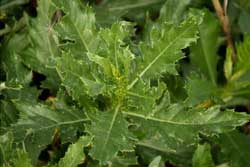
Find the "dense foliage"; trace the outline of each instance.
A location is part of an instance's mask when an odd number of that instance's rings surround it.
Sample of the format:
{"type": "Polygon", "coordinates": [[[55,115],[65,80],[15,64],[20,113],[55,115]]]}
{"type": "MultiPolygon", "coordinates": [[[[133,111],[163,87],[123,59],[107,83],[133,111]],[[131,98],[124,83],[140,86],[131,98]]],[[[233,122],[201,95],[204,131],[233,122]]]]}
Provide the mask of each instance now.
{"type": "Polygon", "coordinates": [[[250,3],[246,0],[230,1],[224,4],[225,14],[231,23],[225,28],[219,14],[215,12],[212,1],[192,0],[123,0],[84,1],[72,0],[8,1],[4,0],[0,3],[1,38],[0,53],[0,167],[21,167],[40,166],[55,167],[98,166],[121,167],[138,166],[161,167],[165,166],[184,167],[247,167],[250,163],[250,138],[249,134],[250,90],[250,27],[249,17],[250,13],[250,3]]]}

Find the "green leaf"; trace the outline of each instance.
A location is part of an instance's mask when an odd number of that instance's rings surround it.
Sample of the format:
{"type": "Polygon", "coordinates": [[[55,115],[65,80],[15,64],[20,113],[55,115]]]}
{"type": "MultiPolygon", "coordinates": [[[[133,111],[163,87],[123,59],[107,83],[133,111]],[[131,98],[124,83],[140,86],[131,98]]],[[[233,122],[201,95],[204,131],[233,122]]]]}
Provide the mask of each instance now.
{"type": "Polygon", "coordinates": [[[52,1],[39,1],[38,5],[37,14],[38,12],[36,19],[29,19],[28,28],[28,36],[26,37],[29,42],[29,46],[21,54],[24,64],[33,70],[45,75],[46,75],[47,79],[47,85],[53,89],[57,89],[59,81],[59,77],[55,70],[55,59],[60,56],[60,52],[59,48],[58,39],[51,23],[51,19],[56,9],[56,8],[52,3],[52,1]]]}
{"type": "Polygon", "coordinates": [[[248,148],[250,147],[250,141],[249,143],[250,137],[249,135],[246,135],[235,131],[229,133],[220,135],[218,141],[219,146],[220,144],[221,150],[221,154],[224,156],[226,156],[226,160],[225,158],[224,161],[229,163],[230,167],[243,167],[247,166],[250,162],[250,161],[248,157],[250,157],[250,152],[248,148]]]}
{"type": "Polygon", "coordinates": [[[205,10],[205,14],[203,22],[199,26],[199,33],[200,37],[197,43],[191,47],[191,51],[190,58],[192,63],[197,66],[202,73],[215,85],[216,85],[217,77],[217,71],[216,66],[217,68],[217,61],[218,59],[217,54],[218,44],[217,44],[220,27],[219,23],[215,16],[207,10],[205,10]]]}
{"type": "Polygon", "coordinates": [[[209,81],[208,81],[204,78],[197,76],[199,75],[193,74],[188,78],[185,87],[187,91],[188,97],[186,102],[190,105],[193,106],[197,105],[208,100],[216,100],[216,97],[217,99],[219,89],[209,81]]]}
{"type": "Polygon", "coordinates": [[[18,118],[18,112],[15,107],[11,102],[3,100],[1,100],[0,103],[0,134],[4,134],[2,133],[5,132],[8,128],[6,127],[8,127],[12,124],[16,122],[18,118]]]}
{"type": "Polygon", "coordinates": [[[55,132],[55,130],[59,130],[63,141],[70,141],[74,138],[76,134],[76,130],[79,128],[83,128],[83,122],[86,122],[87,120],[82,112],[76,109],[72,108],[67,108],[59,109],[61,108],[55,110],[44,105],[34,105],[22,103],[17,103],[16,106],[20,113],[20,117],[17,123],[13,125],[15,141],[19,143],[23,143],[27,150],[34,163],[37,160],[39,153],[45,146],[51,142],[55,132]]]}
{"type": "Polygon", "coordinates": [[[83,147],[89,145],[90,141],[90,137],[86,136],[81,136],[76,143],[70,145],[64,157],[58,162],[59,167],[76,167],[85,159],[85,155],[83,151],[83,147]]]}
{"type": "Polygon", "coordinates": [[[98,112],[94,114],[90,114],[89,116],[91,120],[91,126],[88,126],[87,131],[88,132],[94,137],[93,142],[93,147],[90,151],[90,155],[95,159],[100,161],[98,162],[102,165],[106,164],[112,160],[113,158],[117,156],[118,151],[132,151],[133,149],[133,141],[132,143],[133,138],[132,134],[128,131],[128,124],[123,117],[121,113],[121,109],[119,105],[118,107],[116,107],[114,111],[100,112],[98,112]]]}
{"type": "Polygon", "coordinates": [[[107,26],[112,25],[112,23],[125,17],[137,22],[142,23],[143,23],[144,20],[143,20],[146,15],[147,12],[153,13],[153,14],[157,12],[161,7],[161,6],[166,1],[162,0],[127,0],[123,1],[115,0],[111,0],[107,1],[101,1],[100,4],[94,6],[98,24],[100,24],[103,26],[107,26]]]}
{"type": "Polygon", "coordinates": [[[135,153],[136,152],[122,152],[112,160],[111,167],[115,167],[119,166],[120,167],[129,167],[134,165],[138,165],[137,160],[135,153]]]}
{"type": "Polygon", "coordinates": [[[247,34],[249,34],[250,32],[250,23],[248,21],[249,16],[250,18],[250,14],[244,11],[240,14],[239,21],[239,23],[238,21],[241,31],[247,34]]]}
{"type": "Polygon", "coordinates": [[[6,74],[6,86],[10,88],[21,88],[23,84],[28,84],[31,80],[32,74],[31,76],[31,71],[26,68],[23,64],[20,54],[27,46],[29,42],[26,42],[26,38],[27,38],[25,33],[21,34],[17,34],[13,35],[10,39],[5,41],[5,42],[1,48],[0,55],[1,65],[3,68],[6,74]]]}
{"type": "Polygon", "coordinates": [[[165,21],[168,22],[172,22],[178,25],[183,18],[184,13],[186,10],[188,5],[190,4],[191,0],[184,0],[186,1],[178,0],[167,0],[163,6],[162,7],[160,11],[160,16],[159,21],[161,22],[165,21]]]}
{"type": "Polygon", "coordinates": [[[59,23],[55,23],[55,30],[58,34],[60,41],[67,41],[65,42],[61,42],[60,44],[62,49],[65,50],[70,50],[70,51],[74,56],[74,57],[86,59],[87,57],[82,55],[85,55],[87,51],[88,52],[95,53],[99,46],[99,40],[95,26],[95,16],[90,6],[81,7],[81,3],[79,0],[71,1],[58,1],[54,0],[55,4],[60,8],[61,8],[65,15],[57,22],[59,23]]]}
{"type": "Polygon", "coordinates": [[[165,103],[166,107],[170,102],[170,100],[166,91],[166,86],[162,83],[161,82],[157,83],[159,85],[157,86],[152,86],[152,88],[149,84],[143,83],[141,81],[137,81],[139,82],[129,91],[128,90],[126,100],[128,107],[128,111],[142,114],[146,116],[154,115],[154,113],[158,111],[157,105],[156,101],[160,99],[164,94],[165,92],[166,96],[163,99],[165,103]]]}
{"type": "Polygon", "coordinates": [[[89,98],[92,96],[96,96],[102,92],[103,90],[103,83],[96,81],[92,75],[93,74],[88,71],[92,71],[90,66],[87,65],[85,61],[75,59],[71,54],[69,54],[65,53],[61,59],[58,59],[57,66],[58,72],[61,77],[62,83],[73,98],[75,100],[79,102],[79,104],[85,107],[91,106],[91,102],[89,98]]]}
{"type": "Polygon", "coordinates": [[[0,10],[6,9],[5,10],[12,7],[17,5],[21,5],[25,4],[29,2],[28,0],[3,0],[2,2],[1,0],[0,6],[0,10]]]}
{"type": "Polygon", "coordinates": [[[176,74],[177,73],[175,69],[175,63],[183,57],[181,50],[191,45],[191,43],[196,41],[197,39],[198,24],[200,23],[200,17],[189,16],[180,26],[175,26],[171,24],[165,22],[160,25],[162,26],[153,27],[150,33],[150,43],[142,42],[140,45],[140,49],[142,57],[138,57],[137,60],[138,65],[136,75],[137,76],[130,84],[127,88],[129,90],[136,84],[139,79],[148,79],[158,77],[161,73],[166,72],[172,73],[176,74]]]}
{"type": "Polygon", "coordinates": [[[109,96],[113,99],[118,99],[122,98],[129,78],[131,74],[131,62],[134,58],[134,56],[128,48],[123,46],[124,44],[123,40],[129,33],[131,29],[131,25],[126,22],[121,22],[119,23],[114,23],[110,29],[102,29],[99,33],[102,40],[101,46],[103,46],[99,48],[99,54],[88,52],[85,61],[74,59],[71,53],[63,54],[62,58],[58,60],[57,68],[62,80],[63,84],[75,100],[77,100],[82,106],[86,107],[91,105],[91,99],[95,98],[100,94],[109,96]]]}
{"type": "MultiPolygon", "coordinates": [[[[189,155],[190,149],[192,150],[194,145],[198,143],[198,133],[202,133],[208,135],[219,133],[224,133],[232,130],[236,127],[241,125],[245,123],[249,120],[249,116],[245,114],[236,113],[231,110],[221,111],[218,106],[212,107],[206,110],[188,110],[179,105],[171,105],[168,107],[163,107],[159,112],[154,114],[154,116],[143,116],[145,115],[129,112],[124,112],[132,121],[135,125],[134,133],[140,140],[137,145],[159,151],[160,152],[170,156],[174,154],[175,156],[184,158],[183,154],[189,155]]],[[[187,160],[183,160],[184,164],[190,159],[186,156],[187,160]]],[[[178,158],[173,158],[172,161],[178,158]]],[[[182,161],[177,161],[178,164],[182,161]]]]}
{"type": "Polygon", "coordinates": [[[191,166],[196,167],[215,167],[212,157],[211,152],[211,148],[209,144],[205,144],[201,145],[199,144],[193,156],[192,163],[193,165],[191,166]]]}

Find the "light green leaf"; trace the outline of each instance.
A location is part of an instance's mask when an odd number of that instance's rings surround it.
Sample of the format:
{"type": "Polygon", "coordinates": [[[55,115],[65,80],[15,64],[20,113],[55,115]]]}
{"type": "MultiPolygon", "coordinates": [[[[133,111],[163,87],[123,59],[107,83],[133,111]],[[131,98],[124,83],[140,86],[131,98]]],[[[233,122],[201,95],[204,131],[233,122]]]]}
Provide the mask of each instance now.
{"type": "Polygon", "coordinates": [[[13,144],[13,134],[10,132],[8,132],[1,136],[0,137],[0,165],[3,165],[3,167],[8,167],[12,166],[17,167],[32,167],[30,158],[29,158],[27,153],[24,150],[16,149],[13,144]]]}
{"type": "Polygon", "coordinates": [[[17,103],[16,106],[20,113],[20,117],[17,123],[13,125],[14,135],[15,141],[21,143],[25,145],[27,151],[34,162],[36,162],[40,151],[48,144],[52,141],[55,131],[55,130],[59,130],[63,141],[70,141],[74,138],[76,134],[76,130],[83,127],[83,122],[86,122],[87,120],[82,112],[78,110],[73,108],[69,108],[57,109],[50,108],[44,105],[34,105],[22,103],[17,103]]]}
{"type": "Polygon", "coordinates": [[[212,158],[211,152],[211,148],[209,144],[205,144],[201,145],[199,144],[193,156],[192,163],[193,165],[191,166],[196,167],[215,167],[215,165],[212,158]]]}
{"type": "Polygon", "coordinates": [[[163,165],[161,163],[161,156],[156,156],[158,157],[155,157],[149,165],[149,167],[162,167],[163,165]]]}
{"type": "Polygon", "coordinates": [[[128,124],[123,117],[121,113],[121,109],[119,105],[118,107],[116,107],[114,111],[100,112],[98,112],[94,114],[90,114],[89,116],[91,120],[91,126],[88,126],[87,131],[94,137],[93,142],[93,146],[91,150],[90,151],[90,155],[95,159],[100,161],[98,162],[102,165],[109,163],[113,158],[117,156],[118,151],[132,151],[133,149],[133,143],[132,141],[133,137],[128,130],[128,124]]]}
{"type": "Polygon", "coordinates": [[[228,86],[229,90],[226,90],[228,94],[229,94],[233,97],[239,97],[248,99],[249,95],[250,95],[248,89],[250,85],[250,63],[249,65],[250,55],[249,53],[250,49],[250,37],[245,35],[243,43],[240,43],[236,45],[237,59],[236,63],[235,61],[235,66],[233,67],[233,71],[229,81],[228,82],[228,86]]]}
{"type": "Polygon", "coordinates": [[[245,36],[244,39],[243,43],[239,44],[236,46],[237,54],[237,60],[236,67],[235,71],[243,71],[250,70],[250,66],[249,62],[250,58],[250,38],[249,36],[245,36]]]}
{"type": "Polygon", "coordinates": [[[12,158],[13,154],[13,150],[12,146],[13,142],[13,134],[10,132],[8,132],[0,136],[0,165],[3,165],[1,164],[6,163],[12,158]]]}
{"type": "Polygon", "coordinates": [[[12,160],[14,166],[17,167],[33,167],[32,163],[31,165],[31,160],[28,155],[27,152],[23,151],[24,150],[17,149],[15,158],[12,160]]]}
{"type": "Polygon", "coordinates": [[[109,59],[111,68],[113,77],[121,77],[118,75],[124,75],[124,77],[128,78],[130,74],[132,66],[131,67],[131,62],[134,58],[134,56],[128,48],[124,42],[125,38],[129,37],[129,33],[131,33],[133,28],[131,23],[122,21],[124,22],[116,22],[112,25],[110,29],[104,29],[100,31],[100,35],[105,42],[102,49],[104,53],[101,54],[109,59]]]}
{"type": "Polygon", "coordinates": [[[85,155],[83,151],[83,147],[89,145],[90,141],[91,138],[88,136],[83,136],[79,138],[77,142],[70,145],[66,153],[65,152],[65,156],[61,159],[60,160],[58,164],[59,167],[76,167],[85,159],[85,155]]]}
{"type": "Polygon", "coordinates": [[[216,85],[217,77],[217,68],[216,70],[217,65],[217,61],[218,59],[217,54],[218,44],[217,44],[220,27],[218,20],[207,10],[205,10],[205,14],[203,22],[199,26],[199,33],[200,37],[197,43],[191,47],[191,55],[190,53],[191,62],[198,67],[201,72],[215,85],[216,85]]]}

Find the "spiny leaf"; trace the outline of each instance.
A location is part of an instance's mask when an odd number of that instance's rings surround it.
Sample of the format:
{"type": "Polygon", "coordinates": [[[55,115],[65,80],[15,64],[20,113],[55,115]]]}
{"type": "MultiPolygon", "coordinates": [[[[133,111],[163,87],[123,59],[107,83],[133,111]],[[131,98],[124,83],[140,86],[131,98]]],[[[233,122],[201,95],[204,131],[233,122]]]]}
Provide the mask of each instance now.
{"type": "Polygon", "coordinates": [[[88,145],[90,143],[90,139],[92,139],[88,136],[83,136],[79,138],[77,142],[70,145],[64,157],[59,161],[58,166],[61,167],[76,167],[85,159],[85,155],[83,151],[83,147],[88,145]]]}
{"type": "Polygon", "coordinates": [[[31,80],[31,71],[26,68],[23,64],[23,63],[19,54],[23,51],[28,44],[25,39],[26,38],[26,34],[16,34],[9,40],[7,40],[1,48],[0,54],[1,66],[3,66],[3,68],[6,74],[6,86],[9,87],[15,88],[19,88],[23,87],[20,85],[28,84],[31,80]]]}
{"type": "Polygon", "coordinates": [[[72,1],[54,1],[56,5],[60,8],[61,8],[65,15],[63,16],[55,26],[55,30],[56,30],[61,41],[67,41],[65,42],[61,42],[62,48],[62,49],[66,50],[70,50],[70,51],[74,56],[74,57],[86,59],[85,53],[88,52],[95,53],[99,46],[98,42],[99,40],[95,26],[95,16],[91,8],[87,6],[83,7],[82,8],[81,3],[79,0],[76,0],[72,1]]]}
{"type": "Polygon", "coordinates": [[[15,140],[17,142],[23,142],[34,163],[37,160],[39,152],[48,144],[52,141],[52,138],[56,129],[59,129],[63,141],[69,141],[76,136],[76,130],[83,127],[83,122],[87,121],[84,115],[81,111],[74,109],[67,108],[63,109],[58,109],[54,112],[52,108],[51,109],[44,105],[36,105],[17,103],[16,106],[20,113],[20,118],[17,123],[13,125],[15,140]]]}
{"type": "Polygon", "coordinates": [[[131,24],[127,22],[115,22],[110,29],[104,29],[100,31],[100,35],[105,42],[105,43],[102,49],[104,53],[102,53],[103,57],[107,57],[107,58],[110,62],[112,72],[113,77],[120,77],[115,75],[124,75],[124,77],[128,78],[130,74],[131,64],[131,62],[134,57],[134,56],[127,47],[123,46],[126,45],[124,41],[125,38],[129,37],[129,33],[132,32],[132,24],[131,24]],[[114,74],[116,70],[118,74],[114,74]]]}
{"type": "Polygon", "coordinates": [[[189,16],[181,25],[177,27],[171,24],[163,22],[159,27],[153,27],[150,33],[150,43],[144,42],[140,44],[140,49],[142,57],[137,57],[137,64],[138,64],[136,73],[137,77],[133,80],[127,88],[129,90],[136,84],[139,79],[147,79],[154,78],[158,76],[163,72],[167,72],[176,74],[175,63],[183,57],[181,50],[189,46],[193,42],[197,41],[197,35],[198,25],[200,22],[200,18],[189,16]]]}
{"type": "Polygon", "coordinates": [[[88,126],[87,131],[94,137],[93,142],[93,147],[90,151],[91,156],[95,159],[99,160],[99,161],[101,165],[106,164],[112,160],[115,156],[117,156],[118,151],[131,151],[133,150],[132,145],[133,147],[132,139],[133,141],[133,137],[128,130],[128,124],[123,117],[120,110],[120,106],[118,106],[114,111],[110,111],[101,113],[97,113],[89,115],[90,118],[92,122],[91,126],[88,126]]]}
{"type": "Polygon", "coordinates": [[[250,70],[250,66],[249,62],[250,58],[249,54],[250,48],[250,38],[249,36],[245,36],[244,38],[244,42],[240,44],[239,43],[236,47],[237,49],[237,59],[236,68],[235,70],[237,71],[242,70],[240,71],[250,70]]]}
{"type": "Polygon", "coordinates": [[[232,111],[228,110],[222,112],[218,107],[212,107],[206,110],[188,110],[179,105],[170,105],[168,108],[164,107],[156,113],[152,116],[143,116],[145,115],[129,112],[124,112],[128,117],[133,119],[133,122],[136,126],[134,132],[138,137],[140,139],[139,146],[150,148],[164,153],[169,155],[174,154],[181,157],[189,151],[193,149],[194,144],[198,143],[198,132],[203,133],[209,135],[217,133],[224,133],[233,130],[237,126],[239,126],[245,123],[249,120],[249,116],[245,114],[236,113],[232,111]],[[187,150],[184,148],[188,148],[187,150]],[[182,152],[185,151],[186,153],[182,152]]]}
{"type": "Polygon", "coordinates": [[[63,54],[62,58],[58,60],[57,68],[62,80],[63,85],[67,88],[75,100],[77,100],[81,104],[86,106],[90,103],[89,99],[95,97],[100,94],[111,96],[115,98],[122,97],[124,93],[128,78],[132,75],[130,70],[131,66],[131,61],[133,60],[134,56],[127,47],[121,46],[124,44],[123,39],[127,36],[130,29],[130,24],[124,22],[119,23],[115,23],[110,29],[105,29],[101,30],[99,34],[102,38],[100,50],[99,54],[88,52],[86,58],[85,56],[86,61],[78,60],[74,58],[71,53],[63,54]]]}
{"type": "Polygon", "coordinates": [[[74,99],[78,101],[81,105],[86,107],[92,105],[87,103],[91,103],[89,97],[98,95],[99,94],[103,91],[103,83],[96,81],[92,75],[93,74],[88,71],[91,71],[91,66],[90,66],[85,62],[84,61],[75,59],[71,54],[67,53],[62,55],[64,56],[60,59],[58,59],[57,69],[62,81],[62,85],[66,87],[67,90],[74,99]]]}
{"type": "Polygon", "coordinates": [[[199,26],[199,33],[200,37],[197,43],[191,47],[191,55],[190,53],[191,62],[198,67],[201,72],[211,80],[214,85],[216,85],[217,77],[217,71],[216,66],[217,68],[217,62],[218,58],[216,53],[218,48],[217,41],[218,41],[219,27],[219,22],[215,18],[209,11],[205,10],[205,14],[203,22],[199,26]]]}
{"type": "Polygon", "coordinates": [[[215,165],[212,158],[211,152],[211,148],[209,144],[205,144],[201,145],[199,144],[193,156],[192,162],[193,166],[194,167],[215,167],[215,165]]]}
{"type": "Polygon", "coordinates": [[[38,6],[37,13],[37,18],[28,20],[29,21],[28,26],[28,35],[27,37],[29,41],[29,45],[26,50],[21,53],[21,56],[25,65],[26,65],[33,70],[43,74],[47,76],[47,82],[48,86],[56,90],[59,82],[59,78],[55,70],[55,59],[60,56],[60,52],[58,43],[58,39],[53,29],[53,25],[51,23],[51,19],[56,9],[51,0],[46,1],[39,1],[38,6]]]}
{"type": "MultiPolygon", "coordinates": [[[[128,111],[142,114],[146,116],[154,115],[155,112],[157,112],[157,108],[155,108],[157,105],[156,101],[160,99],[163,95],[166,90],[166,86],[162,83],[161,82],[157,83],[157,86],[152,86],[152,88],[149,84],[145,83],[140,82],[142,81],[137,81],[139,82],[133,87],[133,89],[128,91],[127,94],[126,102],[127,102],[128,111]]],[[[169,99],[170,101],[169,97],[165,96],[163,99],[165,103],[165,105],[168,105],[170,103],[169,99]]]]}

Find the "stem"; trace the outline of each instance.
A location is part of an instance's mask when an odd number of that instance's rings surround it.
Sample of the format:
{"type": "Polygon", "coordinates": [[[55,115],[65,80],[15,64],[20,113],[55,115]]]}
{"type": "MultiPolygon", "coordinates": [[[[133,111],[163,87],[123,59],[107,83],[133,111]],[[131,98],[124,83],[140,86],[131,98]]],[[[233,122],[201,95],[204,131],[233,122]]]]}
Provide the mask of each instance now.
{"type": "Polygon", "coordinates": [[[235,62],[236,60],[236,53],[233,42],[232,38],[231,33],[230,25],[228,16],[227,15],[227,8],[228,0],[224,0],[224,6],[223,4],[224,10],[222,7],[219,1],[220,0],[212,0],[212,2],[218,17],[221,23],[223,30],[224,33],[226,37],[228,47],[232,48],[232,61],[235,62]]]}

